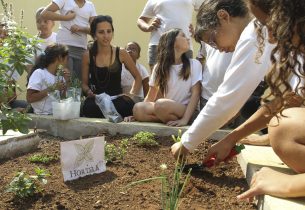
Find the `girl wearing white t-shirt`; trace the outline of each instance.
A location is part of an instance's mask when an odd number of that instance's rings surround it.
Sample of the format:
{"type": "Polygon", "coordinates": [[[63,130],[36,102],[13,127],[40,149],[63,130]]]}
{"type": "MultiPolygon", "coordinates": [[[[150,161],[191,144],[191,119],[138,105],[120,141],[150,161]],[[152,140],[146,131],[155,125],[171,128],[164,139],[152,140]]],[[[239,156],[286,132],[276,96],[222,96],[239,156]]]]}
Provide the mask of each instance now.
{"type": "Polygon", "coordinates": [[[68,66],[74,74],[76,76],[81,80],[82,55],[86,51],[87,47],[87,36],[90,32],[90,24],[94,18],[97,14],[93,3],[87,0],[52,0],[52,1],[41,14],[43,18],[51,20],[60,21],[60,25],[58,31],[56,39],[57,43],[63,44],[68,46],[69,50],[68,66]],[[59,14],[55,13],[59,10],[59,14]]]}
{"type": "Polygon", "coordinates": [[[66,85],[65,81],[69,80],[70,73],[69,73],[68,69],[63,69],[63,76],[57,76],[57,72],[60,65],[65,65],[67,61],[68,53],[68,49],[66,46],[59,44],[55,44],[53,45],[49,45],[46,49],[38,58],[31,72],[28,77],[27,93],[26,97],[29,104],[30,102],[35,114],[46,114],[44,115],[52,114],[52,102],[56,100],[56,99],[48,94],[53,92],[58,91],[62,94],[66,89],[66,85]]]}
{"type": "Polygon", "coordinates": [[[198,104],[201,90],[202,67],[199,61],[194,59],[188,59],[185,54],[190,48],[190,40],[185,35],[181,29],[172,29],[162,35],[158,46],[157,63],[153,70],[149,84],[150,87],[147,95],[144,101],[136,104],[133,110],[134,117],[137,121],[162,122],[171,126],[181,126],[186,125],[190,122],[198,104]],[[158,91],[162,98],[157,99],[158,91]]]}

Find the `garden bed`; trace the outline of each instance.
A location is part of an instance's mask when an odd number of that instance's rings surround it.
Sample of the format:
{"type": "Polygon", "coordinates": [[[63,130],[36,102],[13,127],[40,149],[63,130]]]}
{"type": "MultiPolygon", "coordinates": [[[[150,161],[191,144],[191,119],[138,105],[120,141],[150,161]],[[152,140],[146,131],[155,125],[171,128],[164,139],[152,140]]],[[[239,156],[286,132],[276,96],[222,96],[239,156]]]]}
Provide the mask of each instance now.
{"type": "MultiPolygon", "coordinates": [[[[78,180],[64,183],[61,171],[60,160],[55,160],[48,164],[37,164],[29,162],[28,158],[36,154],[45,154],[59,157],[60,143],[63,139],[42,135],[42,140],[40,143],[37,151],[9,160],[0,161],[0,203],[1,209],[117,209],[160,209],[160,181],[155,181],[134,186],[130,188],[124,188],[131,182],[160,175],[160,165],[164,163],[169,167],[165,172],[171,175],[175,165],[173,158],[170,153],[170,147],[173,142],[171,137],[166,138],[164,137],[156,138],[160,145],[154,148],[144,148],[131,143],[128,148],[127,153],[124,159],[107,165],[107,171],[101,174],[93,175],[82,178],[78,180]],[[24,171],[30,174],[34,174],[34,169],[38,166],[47,170],[52,174],[48,179],[48,184],[43,186],[44,191],[35,195],[31,198],[26,200],[14,197],[12,193],[4,192],[17,171],[24,171]]],[[[235,197],[248,188],[246,182],[236,159],[229,164],[223,164],[215,168],[199,173],[192,173],[190,180],[182,195],[179,209],[247,209],[255,209],[255,205],[245,202],[238,202],[235,197]]],[[[199,150],[189,158],[189,162],[192,163],[199,161],[203,154],[204,148],[209,146],[212,142],[212,140],[205,145],[200,145],[199,150]]],[[[106,142],[115,144],[120,140],[124,138],[130,138],[125,136],[106,136],[106,142]]]]}

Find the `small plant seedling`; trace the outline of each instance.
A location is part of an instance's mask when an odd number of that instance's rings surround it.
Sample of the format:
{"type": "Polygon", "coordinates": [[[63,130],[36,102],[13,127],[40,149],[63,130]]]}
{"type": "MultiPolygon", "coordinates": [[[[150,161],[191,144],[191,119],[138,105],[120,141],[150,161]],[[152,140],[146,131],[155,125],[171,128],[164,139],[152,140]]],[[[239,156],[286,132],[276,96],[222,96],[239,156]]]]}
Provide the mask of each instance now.
{"type": "Polygon", "coordinates": [[[172,135],[172,138],[175,143],[180,142],[181,141],[182,131],[183,130],[179,129],[178,132],[177,138],[175,135],[172,135]]]}
{"type": "Polygon", "coordinates": [[[128,143],[128,139],[123,139],[118,146],[116,146],[113,144],[106,144],[105,149],[105,158],[107,162],[112,162],[118,160],[122,160],[126,154],[127,153],[128,143]]]}
{"type": "Polygon", "coordinates": [[[136,143],[138,145],[144,147],[152,147],[157,146],[159,145],[157,141],[155,139],[155,133],[148,132],[144,132],[142,131],[140,132],[139,132],[132,137],[132,138],[136,143]]]}
{"type": "Polygon", "coordinates": [[[45,155],[41,154],[35,154],[28,158],[29,161],[33,163],[37,163],[48,164],[53,161],[58,160],[58,158],[54,156],[45,155]]]}
{"type": "Polygon", "coordinates": [[[28,176],[24,171],[20,172],[18,172],[10,183],[6,191],[6,192],[10,192],[14,193],[16,197],[23,198],[27,198],[33,196],[35,193],[43,191],[42,190],[41,186],[40,188],[40,183],[45,184],[47,184],[47,179],[45,178],[51,175],[43,169],[37,168],[35,170],[36,175],[28,176]]]}

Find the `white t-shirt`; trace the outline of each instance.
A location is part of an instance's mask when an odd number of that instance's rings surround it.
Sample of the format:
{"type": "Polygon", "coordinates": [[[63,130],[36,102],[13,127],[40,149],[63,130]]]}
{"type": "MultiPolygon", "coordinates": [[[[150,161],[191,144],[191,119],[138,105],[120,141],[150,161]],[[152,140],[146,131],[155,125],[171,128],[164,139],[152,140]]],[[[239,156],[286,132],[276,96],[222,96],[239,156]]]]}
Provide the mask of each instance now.
{"type": "MultiPolygon", "coordinates": [[[[51,86],[56,83],[56,76],[52,74],[45,68],[46,69],[38,69],[34,71],[29,80],[29,82],[27,88],[28,89],[36,90],[40,91],[44,90],[50,86],[51,86]]],[[[47,96],[41,100],[36,102],[31,103],[32,106],[35,114],[40,114],[45,115],[52,114],[52,102],[57,100],[50,96],[47,96]]]]}
{"type": "MultiPolygon", "coordinates": [[[[190,59],[190,75],[188,79],[184,80],[179,77],[179,72],[181,71],[182,65],[183,64],[176,65],[172,65],[170,69],[170,72],[167,85],[167,90],[168,90],[165,96],[165,98],[173,100],[181,104],[186,105],[189,103],[191,96],[191,89],[197,82],[201,82],[202,78],[202,66],[200,62],[198,60],[194,59],[190,59]]],[[[154,67],[151,77],[150,76],[149,86],[155,86],[155,69],[154,67]]]]}
{"type": "Polygon", "coordinates": [[[79,7],[75,2],[74,0],[53,0],[54,3],[57,4],[60,9],[60,14],[63,15],[70,11],[74,11],[76,15],[76,16],[73,20],[69,21],[60,21],[60,24],[57,36],[57,41],[58,43],[70,46],[80,47],[86,49],[87,49],[87,34],[78,32],[79,33],[71,33],[70,29],[72,25],[76,24],[77,25],[81,27],[88,27],[90,26],[89,19],[92,17],[97,16],[95,8],[92,2],[91,2],[87,0],[86,1],[83,7],[79,8],[79,7]]]}
{"type": "Polygon", "coordinates": [[[224,76],[229,65],[230,64],[233,53],[232,52],[228,53],[221,52],[218,50],[213,48],[207,44],[203,43],[201,49],[206,51],[206,61],[205,66],[203,71],[202,88],[201,96],[205,99],[208,100],[217,90],[220,85],[223,81],[224,76]]]}
{"type": "Polygon", "coordinates": [[[52,32],[50,36],[48,38],[44,39],[40,38],[41,42],[38,45],[39,50],[37,52],[37,56],[41,54],[41,52],[45,51],[46,47],[52,44],[56,43],[56,41],[57,33],[53,32],[52,32]]]}
{"type": "MultiPolygon", "coordinates": [[[[123,93],[129,93],[132,87],[134,81],[134,77],[131,74],[126,68],[124,64],[122,66],[121,80],[121,84],[123,91],[123,93]]],[[[140,74],[143,81],[146,77],[147,79],[149,76],[147,69],[142,65],[138,63],[136,63],[136,66],[139,71],[140,74]]],[[[143,86],[141,85],[140,91],[138,96],[142,98],[144,98],[144,95],[143,86]]]]}
{"type": "Polygon", "coordinates": [[[178,28],[182,29],[186,36],[186,37],[190,38],[191,35],[189,31],[189,26],[192,22],[192,14],[193,10],[198,10],[200,6],[204,0],[148,0],[144,8],[140,17],[153,18],[157,17],[161,20],[161,24],[159,30],[152,31],[151,34],[149,45],[158,45],[161,35],[165,32],[169,30],[174,28],[178,28]]]}
{"type": "Polygon", "coordinates": [[[260,59],[260,63],[255,62],[255,58],[257,51],[257,36],[253,21],[251,21],[242,32],[233,54],[231,62],[224,76],[224,80],[223,81],[217,90],[217,92],[213,94],[194,122],[186,132],[182,135],[182,144],[191,152],[204,140],[212,134],[212,133],[223,125],[235,115],[245,103],[251,94],[262,80],[270,67],[271,66],[270,57],[273,46],[266,42],[264,52],[260,59]]]}

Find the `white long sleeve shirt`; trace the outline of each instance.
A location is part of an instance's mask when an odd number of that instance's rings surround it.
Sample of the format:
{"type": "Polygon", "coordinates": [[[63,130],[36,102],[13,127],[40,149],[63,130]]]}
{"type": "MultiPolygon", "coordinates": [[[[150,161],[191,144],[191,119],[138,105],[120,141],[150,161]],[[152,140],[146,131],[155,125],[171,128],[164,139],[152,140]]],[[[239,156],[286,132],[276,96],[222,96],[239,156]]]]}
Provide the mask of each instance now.
{"type": "Polygon", "coordinates": [[[182,144],[191,152],[204,140],[223,125],[235,115],[245,103],[251,94],[262,80],[271,66],[270,57],[273,46],[268,43],[265,44],[264,52],[258,63],[254,60],[257,52],[257,37],[254,25],[254,21],[251,21],[243,31],[237,44],[230,63],[224,77],[223,81],[215,93],[211,97],[196,119],[190,127],[182,136],[182,144]]]}

